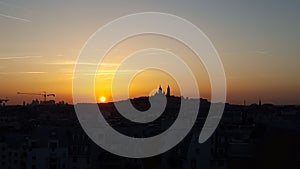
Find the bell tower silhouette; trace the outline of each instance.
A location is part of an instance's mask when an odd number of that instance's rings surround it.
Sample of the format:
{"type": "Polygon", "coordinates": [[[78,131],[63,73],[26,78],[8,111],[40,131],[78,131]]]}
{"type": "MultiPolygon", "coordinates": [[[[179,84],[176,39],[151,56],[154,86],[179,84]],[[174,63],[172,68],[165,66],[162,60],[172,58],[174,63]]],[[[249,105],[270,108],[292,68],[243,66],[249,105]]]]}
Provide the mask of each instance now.
{"type": "Polygon", "coordinates": [[[168,84],[166,95],[168,97],[170,97],[170,88],[168,84]]]}

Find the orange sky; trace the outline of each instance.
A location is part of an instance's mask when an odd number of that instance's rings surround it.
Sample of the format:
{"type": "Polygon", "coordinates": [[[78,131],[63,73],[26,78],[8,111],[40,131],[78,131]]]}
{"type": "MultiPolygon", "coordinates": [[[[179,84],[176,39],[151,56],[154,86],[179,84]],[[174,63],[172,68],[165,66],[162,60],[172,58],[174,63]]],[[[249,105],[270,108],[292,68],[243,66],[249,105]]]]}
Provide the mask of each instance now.
{"type": "MultiPolygon", "coordinates": [[[[157,48],[173,52],[175,54],[185,60],[192,70],[197,80],[201,94],[204,98],[210,98],[210,85],[207,74],[204,67],[191,50],[175,40],[163,36],[155,35],[143,35],[141,36],[136,36],[125,40],[114,47],[105,57],[97,75],[95,80],[97,97],[104,96],[108,97],[108,100],[111,100],[111,92],[115,92],[111,89],[112,84],[112,80],[119,63],[126,57],[136,51],[147,48],[157,48]]],[[[187,88],[189,84],[177,84],[176,79],[169,74],[169,72],[165,72],[157,69],[146,69],[135,76],[129,85],[129,97],[144,96],[148,96],[153,90],[157,90],[159,85],[166,89],[167,85],[170,85],[172,90],[172,94],[179,96],[181,95],[178,85],[187,88]]],[[[163,59],[168,54],[158,51],[152,51],[140,54],[136,57],[143,57],[140,55],[147,55],[145,56],[150,61],[155,57],[160,56],[161,59],[156,58],[155,62],[164,67],[170,67],[171,60],[163,59]]],[[[126,91],[116,91],[117,93],[118,99],[126,99],[126,91]]],[[[126,67],[125,71],[130,71],[135,69],[135,64],[134,60],[133,63],[129,63],[126,67]]],[[[190,92],[190,97],[196,96],[191,90],[190,92]]],[[[116,85],[120,85],[123,83],[118,81],[116,85]]],[[[119,72],[124,74],[127,72],[119,72]]]]}
{"type": "MultiPolygon", "coordinates": [[[[20,104],[24,101],[29,102],[33,99],[44,99],[40,96],[17,95],[17,92],[27,92],[40,93],[44,91],[56,93],[56,101],[64,100],[72,104],[72,78],[75,62],[83,46],[89,37],[100,27],[112,20],[131,13],[149,11],[157,11],[175,14],[190,21],[201,29],[211,40],[218,52],[223,63],[227,80],[227,100],[232,103],[243,104],[244,98],[249,104],[258,102],[260,96],[264,103],[287,104],[299,104],[300,86],[299,70],[300,56],[299,46],[300,33],[299,35],[300,24],[298,16],[299,2],[295,1],[284,2],[276,1],[269,3],[261,1],[239,2],[229,0],[225,2],[199,1],[183,2],[163,1],[150,1],[145,2],[137,1],[129,3],[119,2],[85,2],[77,0],[68,1],[46,2],[16,1],[1,3],[0,8],[1,37],[0,44],[0,98],[9,97],[9,104],[20,104]]],[[[206,71],[202,65],[185,46],[174,40],[164,37],[144,36],[129,39],[116,46],[106,57],[95,79],[97,97],[104,96],[110,101],[110,88],[113,75],[121,59],[135,51],[147,47],[158,48],[173,52],[186,61],[191,68],[198,82],[201,96],[205,98],[210,98],[210,84],[206,71]]],[[[164,89],[170,83],[172,94],[180,95],[179,90],[174,80],[164,72],[153,70],[147,70],[137,75],[130,84],[130,97],[146,95],[161,84],[164,89]]],[[[148,53],[149,57],[153,56],[162,56],[166,53],[148,53]]],[[[124,93],[120,92],[119,99],[124,98],[124,93]]],[[[189,97],[193,97],[194,93],[191,89],[189,97]]],[[[101,43],[98,50],[102,50],[101,43]]],[[[86,75],[91,74],[87,70],[86,75]]],[[[131,71],[129,66],[127,71],[131,71]]]]}

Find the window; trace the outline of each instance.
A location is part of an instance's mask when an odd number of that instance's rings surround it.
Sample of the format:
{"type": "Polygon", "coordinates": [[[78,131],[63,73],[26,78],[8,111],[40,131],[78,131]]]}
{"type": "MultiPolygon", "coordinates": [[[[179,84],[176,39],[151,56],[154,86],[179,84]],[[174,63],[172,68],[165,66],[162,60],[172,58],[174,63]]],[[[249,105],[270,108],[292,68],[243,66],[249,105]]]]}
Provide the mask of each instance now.
{"type": "Polygon", "coordinates": [[[50,141],[48,145],[51,150],[54,151],[58,146],[58,142],[56,141],[50,141]]]}
{"type": "Polygon", "coordinates": [[[195,159],[194,159],[192,160],[191,161],[191,169],[196,169],[197,167],[197,163],[195,159]]]}
{"type": "Polygon", "coordinates": [[[218,162],[218,166],[224,166],[224,160],[219,160],[218,162]]]}
{"type": "Polygon", "coordinates": [[[77,162],[77,157],[73,157],[72,162],[75,163],[77,162]]]}
{"type": "Polygon", "coordinates": [[[26,158],[27,154],[26,152],[23,152],[21,156],[22,158],[26,158]]]}
{"type": "Polygon", "coordinates": [[[56,163],[52,164],[49,164],[49,169],[57,169],[56,163]]]}
{"type": "Polygon", "coordinates": [[[26,168],[26,164],[23,160],[21,163],[22,168],[26,168]]]}
{"type": "Polygon", "coordinates": [[[37,142],[35,141],[31,141],[31,147],[36,147],[37,146],[37,142]]]}
{"type": "Polygon", "coordinates": [[[58,134],[54,131],[51,131],[51,136],[56,136],[58,134]]]}

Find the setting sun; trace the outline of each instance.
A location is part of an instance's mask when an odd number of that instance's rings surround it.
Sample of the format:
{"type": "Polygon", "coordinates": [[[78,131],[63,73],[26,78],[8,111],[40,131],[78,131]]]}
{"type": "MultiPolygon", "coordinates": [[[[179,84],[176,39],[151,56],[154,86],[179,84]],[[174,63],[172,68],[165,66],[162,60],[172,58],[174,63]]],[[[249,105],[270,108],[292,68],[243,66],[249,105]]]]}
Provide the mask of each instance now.
{"type": "Polygon", "coordinates": [[[99,98],[99,100],[102,104],[103,103],[106,101],[106,97],[102,96],[99,98]]]}

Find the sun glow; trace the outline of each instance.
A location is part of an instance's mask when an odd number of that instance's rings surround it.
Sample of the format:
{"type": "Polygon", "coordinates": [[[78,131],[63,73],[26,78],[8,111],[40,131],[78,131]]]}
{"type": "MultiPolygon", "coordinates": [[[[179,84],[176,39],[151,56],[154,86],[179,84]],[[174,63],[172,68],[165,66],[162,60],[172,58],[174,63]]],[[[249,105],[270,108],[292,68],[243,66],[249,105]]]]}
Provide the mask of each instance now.
{"type": "Polygon", "coordinates": [[[106,102],[106,97],[102,96],[99,98],[100,103],[101,102],[102,103],[106,102]]]}

